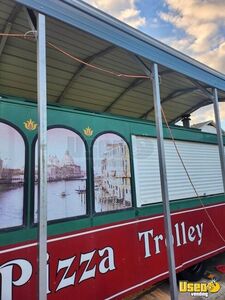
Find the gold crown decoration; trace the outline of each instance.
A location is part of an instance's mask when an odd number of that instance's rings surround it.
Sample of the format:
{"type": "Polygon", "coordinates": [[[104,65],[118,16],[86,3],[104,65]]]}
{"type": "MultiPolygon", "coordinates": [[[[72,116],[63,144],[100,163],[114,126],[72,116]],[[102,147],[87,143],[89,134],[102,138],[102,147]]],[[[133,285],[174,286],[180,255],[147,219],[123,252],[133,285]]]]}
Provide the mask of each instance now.
{"type": "Polygon", "coordinates": [[[84,134],[89,137],[93,135],[93,130],[88,126],[87,128],[83,129],[84,134]]]}
{"type": "Polygon", "coordinates": [[[23,123],[26,129],[30,131],[32,131],[36,130],[36,129],[38,125],[39,124],[35,123],[32,119],[30,119],[28,120],[23,123]]]}

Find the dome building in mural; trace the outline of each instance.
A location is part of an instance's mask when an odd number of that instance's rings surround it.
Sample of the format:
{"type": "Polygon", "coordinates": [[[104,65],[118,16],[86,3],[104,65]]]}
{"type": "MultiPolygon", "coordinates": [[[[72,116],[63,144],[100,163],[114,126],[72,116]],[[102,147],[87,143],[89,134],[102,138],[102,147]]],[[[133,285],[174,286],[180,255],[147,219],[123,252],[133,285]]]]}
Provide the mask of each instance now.
{"type": "Polygon", "coordinates": [[[20,185],[24,183],[24,170],[19,168],[8,168],[5,163],[5,166],[4,167],[4,160],[0,158],[0,184],[6,184],[11,185],[7,187],[12,189],[13,185],[16,186],[20,185]]]}
{"type": "Polygon", "coordinates": [[[61,178],[61,165],[59,160],[57,156],[55,155],[49,155],[48,162],[48,179],[49,181],[53,181],[60,180],[61,178]]]}
{"type": "Polygon", "coordinates": [[[66,150],[63,160],[64,167],[65,166],[71,166],[75,165],[74,160],[70,154],[69,150],[66,150]]]}
{"type": "Polygon", "coordinates": [[[79,179],[79,178],[83,178],[85,177],[85,173],[81,170],[81,166],[75,164],[74,160],[72,156],[69,151],[67,149],[61,161],[59,159],[56,155],[49,155],[48,162],[48,181],[70,180],[79,179]]]}
{"type": "Polygon", "coordinates": [[[84,173],[81,171],[81,167],[80,166],[75,164],[74,160],[70,154],[69,150],[66,150],[63,160],[63,164],[62,168],[63,178],[66,179],[70,180],[71,179],[81,178],[84,177],[84,173]]]}

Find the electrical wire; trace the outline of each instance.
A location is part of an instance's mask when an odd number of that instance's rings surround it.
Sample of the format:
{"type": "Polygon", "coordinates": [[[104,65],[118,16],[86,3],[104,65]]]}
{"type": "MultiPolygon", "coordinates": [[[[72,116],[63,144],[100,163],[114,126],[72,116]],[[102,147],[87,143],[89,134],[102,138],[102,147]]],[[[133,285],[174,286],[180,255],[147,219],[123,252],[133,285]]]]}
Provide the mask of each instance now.
{"type": "Polygon", "coordinates": [[[60,52],[74,60],[78,62],[87,66],[88,67],[96,69],[96,70],[104,72],[117,77],[135,78],[151,79],[150,78],[150,77],[145,75],[135,74],[129,74],[119,73],[103,68],[97,66],[84,61],[67,52],[59,47],[49,42],[47,42],[48,45],[60,52]]]}
{"type": "Polygon", "coordinates": [[[26,38],[24,39],[29,38],[34,38],[35,36],[35,31],[29,31],[25,33],[0,33],[0,36],[7,37],[11,37],[26,38]]]}
{"type": "Polygon", "coordinates": [[[11,33],[0,33],[0,36],[5,36],[18,37],[24,37],[25,34],[21,34],[11,33]]]}
{"type": "MultiPolygon", "coordinates": [[[[130,74],[120,73],[103,68],[100,67],[89,63],[73,55],[59,47],[52,43],[48,41],[47,40],[47,44],[54,49],[68,57],[88,67],[102,72],[107,73],[110,75],[118,77],[131,78],[150,79],[150,77],[146,75],[138,74],[130,74]]],[[[24,38],[35,38],[37,32],[35,31],[29,31],[25,33],[0,33],[0,36],[19,37],[24,38]]]]}
{"type": "Polygon", "coordinates": [[[180,160],[187,176],[190,183],[197,197],[201,204],[204,209],[205,212],[213,226],[216,231],[224,243],[225,243],[225,239],[224,238],[220,232],[218,228],[214,222],[202,200],[202,198],[198,193],[196,188],[187,169],[180,153],[175,140],[171,129],[169,125],[164,111],[161,105],[161,108],[162,114],[169,132],[174,145],[175,149],[180,160]]]}

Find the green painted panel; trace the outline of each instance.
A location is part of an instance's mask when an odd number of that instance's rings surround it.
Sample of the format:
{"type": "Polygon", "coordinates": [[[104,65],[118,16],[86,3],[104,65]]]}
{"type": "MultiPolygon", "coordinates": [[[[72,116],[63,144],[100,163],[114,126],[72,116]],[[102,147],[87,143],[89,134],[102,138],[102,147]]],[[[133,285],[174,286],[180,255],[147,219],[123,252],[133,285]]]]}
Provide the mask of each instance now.
{"type": "MultiPolygon", "coordinates": [[[[130,152],[132,157],[131,138],[132,135],[156,136],[156,132],[154,123],[148,121],[118,117],[108,114],[93,113],[66,108],[58,106],[49,106],[48,113],[48,125],[53,126],[60,125],[75,129],[83,138],[86,142],[87,146],[88,160],[88,187],[87,196],[92,206],[94,201],[92,191],[93,184],[92,179],[92,165],[91,152],[94,139],[100,134],[104,132],[115,132],[120,134],[126,139],[130,146],[130,152]],[[93,136],[86,137],[83,130],[87,127],[93,128],[93,136]]],[[[33,200],[31,195],[32,187],[32,174],[31,170],[32,154],[32,144],[37,134],[37,130],[31,131],[26,130],[24,126],[24,122],[30,119],[37,123],[37,108],[35,104],[27,102],[22,99],[9,97],[0,99],[0,118],[14,124],[23,131],[28,143],[28,154],[29,159],[28,170],[28,190],[26,202],[27,203],[26,224],[24,228],[1,232],[0,245],[10,244],[23,241],[34,240],[37,238],[37,230],[31,223],[33,212],[33,200]]],[[[140,208],[135,208],[98,214],[91,211],[89,216],[73,219],[51,222],[48,227],[48,234],[51,236],[95,226],[131,219],[137,217],[142,217],[162,213],[162,203],[156,203],[140,208]]],[[[217,140],[216,135],[203,133],[196,129],[184,129],[173,125],[172,130],[175,138],[179,140],[194,141],[196,142],[217,144],[217,140]]],[[[197,198],[193,199],[178,200],[171,202],[171,207],[172,211],[179,210],[201,206],[201,202],[197,198]]],[[[225,197],[222,195],[215,195],[217,196],[204,197],[202,201],[206,205],[223,202],[225,197]]],[[[133,203],[136,203],[134,185],[132,184],[133,203]]],[[[164,128],[165,138],[169,138],[168,130],[164,128]]]]}

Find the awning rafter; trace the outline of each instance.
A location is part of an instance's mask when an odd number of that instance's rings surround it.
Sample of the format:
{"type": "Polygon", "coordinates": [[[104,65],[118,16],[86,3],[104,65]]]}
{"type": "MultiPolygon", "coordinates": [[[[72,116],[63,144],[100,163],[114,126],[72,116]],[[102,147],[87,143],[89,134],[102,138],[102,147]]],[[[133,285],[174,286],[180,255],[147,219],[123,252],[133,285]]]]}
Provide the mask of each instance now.
{"type": "Polygon", "coordinates": [[[147,80],[143,79],[138,78],[138,79],[133,80],[131,84],[127,85],[129,86],[123,90],[124,91],[120,93],[118,97],[116,97],[116,99],[112,101],[110,105],[108,105],[106,109],[105,108],[104,112],[109,112],[115,104],[125,96],[125,95],[136,87],[141,85],[141,84],[147,80]]]}
{"type": "Polygon", "coordinates": [[[182,119],[183,116],[188,115],[192,113],[198,109],[202,107],[206,106],[210,104],[212,104],[212,100],[208,99],[204,99],[203,101],[197,104],[183,113],[172,120],[171,119],[170,124],[174,124],[182,119]]]}
{"type": "MultiPolygon", "coordinates": [[[[171,119],[170,124],[174,124],[179,121],[180,121],[183,116],[186,115],[190,114],[194,112],[202,107],[212,104],[213,104],[213,103],[212,99],[207,98],[206,100],[206,97],[203,101],[197,104],[191,108],[186,111],[182,114],[178,116],[172,120],[171,119]]],[[[225,102],[225,98],[218,98],[218,102],[223,103],[221,102],[225,102]]]]}
{"type": "MultiPolygon", "coordinates": [[[[17,4],[16,3],[12,10],[3,28],[4,28],[3,31],[4,34],[8,34],[10,32],[13,25],[13,23],[17,15],[21,8],[21,6],[17,4]]],[[[8,37],[7,35],[3,35],[0,42],[0,58],[2,54],[6,44],[8,37]]]]}
{"type": "MultiPolygon", "coordinates": [[[[69,90],[72,86],[80,77],[83,73],[88,67],[87,65],[81,64],[79,68],[73,75],[57,99],[56,102],[57,103],[61,102],[62,100],[68,92],[69,90]]],[[[115,46],[110,46],[88,57],[84,60],[85,62],[90,64],[97,60],[97,59],[106,55],[110,53],[114,50],[115,50],[115,46]]]]}
{"type": "MultiPolygon", "coordinates": [[[[188,94],[190,94],[194,92],[198,91],[198,88],[186,88],[188,89],[183,89],[179,90],[181,89],[175,91],[171,93],[166,97],[162,99],[161,104],[162,104],[168,101],[177,99],[181,96],[188,94]]],[[[150,109],[142,115],[141,114],[140,118],[147,118],[150,113],[154,111],[154,107],[153,107],[150,109]]]]}
{"type": "Polygon", "coordinates": [[[205,96],[211,98],[209,99],[213,99],[213,95],[208,91],[206,87],[205,87],[197,81],[190,78],[187,79],[198,88],[205,96]]]}

